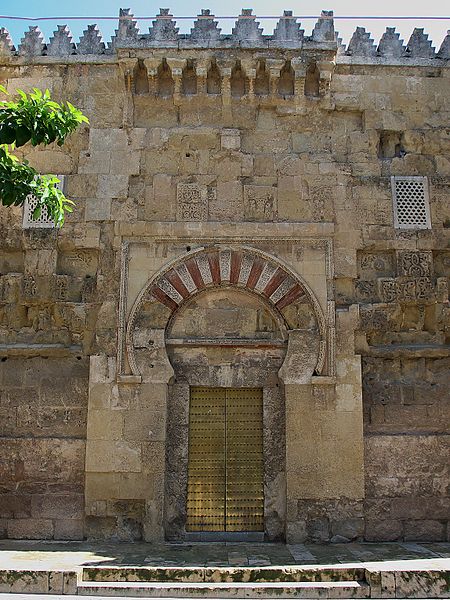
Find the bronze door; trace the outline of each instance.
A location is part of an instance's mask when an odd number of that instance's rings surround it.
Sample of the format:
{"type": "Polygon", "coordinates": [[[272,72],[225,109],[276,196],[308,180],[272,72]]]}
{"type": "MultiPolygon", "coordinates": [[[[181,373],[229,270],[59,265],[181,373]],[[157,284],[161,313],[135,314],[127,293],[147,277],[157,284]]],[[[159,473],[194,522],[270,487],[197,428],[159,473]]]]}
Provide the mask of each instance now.
{"type": "Polygon", "coordinates": [[[190,396],[189,431],[188,490],[187,499],[187,531],[247,532],[264,530],[263,457],[262,429],[263,415],[262,388],[218,388],[192,387],[190,396]]]}

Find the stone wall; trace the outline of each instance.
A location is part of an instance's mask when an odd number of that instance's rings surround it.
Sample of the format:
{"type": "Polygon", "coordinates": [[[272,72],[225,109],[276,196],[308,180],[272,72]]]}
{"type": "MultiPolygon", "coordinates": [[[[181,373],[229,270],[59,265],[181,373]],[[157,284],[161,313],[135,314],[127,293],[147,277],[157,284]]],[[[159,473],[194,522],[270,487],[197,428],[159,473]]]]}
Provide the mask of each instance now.
{"type": "Polygon", "coordinates": [[[448,485],[449,383],[450,363],[448,358],[397,358],[383,359],[370,357],[363,360],[366,443],[365,447],[366,467],[366,539],[373,541],[386,540],[445,540],[450,511],[450,500],[448,496],[448,485]]]}
{"type": "Polygon", "coordinates": [[[360,349],[363,354],[363,382],[366,488],[365,495],[366,539],[376,541],[385,539],[424,540],[446,539],[450,507],[448,457],[450,390],[448,351],[446,347],[446,331],[448,320],[448,293],[445,287],[448,275],[448,265],[440,252],[422,251],[384,252],[376,254],[361,254],[359,260],[360,267],[359,294],[367,294],[369,285],[374,285],[369,297],[361,298],[361,317],[360,349]],[[445,283],[443,293],[439,288],[441,282],[445,283]]]}
{"type": "MultiPolygon", "coordinates": [[[[65,175],[65,193],[77,203],[62,230],[23,228],[21,209],[0,209],[0,357],[1,464],[0,529],[8,537],[80,538],[83,534],[91,538],[161,540],[168,529],[170,503],[163,496],[175,486],[166,469],[174,461],[178,430],[172,418],[177,404],[177,374],[186,370],[170,339],[172,321],[204,290],[235,288],[260,300],[282,324],[284,348],[267,388],[282,390],[284,397],[264,398],[273,418],[285,411],[285,427],[271,423],[282,443],[285,431],[286,503],[277,513],[274,537],[292,542],[401,539],[436,540],[448,537],[448,359],[449,195],[450,173],[447,113],[449,66],[449,35],[436,53],[423,31],[416,29],[406,44],[389,28],[378,45],[359,27],[346,48],[337,40],[331,13],[324,13],[308,37],[289,12],[282,17],[273,36],[263,34],[250,11],[243,11],[231,35],[221,35],[207,10],[196,22],[190,35],[180,35],[170,15],[162,11],[147,34],[140,34],[130,11],[121,11],[117,33],[108,47],[91,25],[76,45],[62,26],[47,45],[37,29],[32,27],[16,50],[5,29],[0,30],[0,81],[13,94],[16,89],[49,88],[56,99],[69,99],[91,119],[63,147],[21,148],[19,155],[41,170],[65,175]],[[391,179],[396,176],[426,177],[432,227],[395,229],[391,179]]],[[[213,339],[224,336],[231,322],[223,314],[200,323],[191,315],[186,331],[213,339]]],[[[211,350],[189,354],[193,361],[219,363],[235,353],[211,350]]],[[[255,385],[239,368],[226,381],[255,385]]],[[[183,511],[183,485],[178,494],[177,519],[183,511]]]]}
{"type": "Polygon", "coordinates": [[[88,361],[84,357],[78,356],[55,358],[46,357],[24,358],[3,356],[0,363],[0,529],[2,537],[25,539],[82,539],[84,530],[84,466],[87,406],[88,361]]]}

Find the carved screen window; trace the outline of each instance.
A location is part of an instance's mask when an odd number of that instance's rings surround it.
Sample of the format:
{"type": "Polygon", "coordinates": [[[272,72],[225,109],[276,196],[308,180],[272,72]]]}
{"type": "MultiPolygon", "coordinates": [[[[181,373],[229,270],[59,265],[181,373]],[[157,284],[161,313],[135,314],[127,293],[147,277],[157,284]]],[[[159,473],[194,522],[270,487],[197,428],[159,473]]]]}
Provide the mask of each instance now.
{"type": "MultiPolygon", "coordinates": [[[[37,199],[33,196],[28,196],[23,207],[23,228],[27,229],[30,228],[55,228],[55,223],[49,215],[46,206],[42,207],[40,215],[37,219],[33,219],[33,213],[37,205],[37,199]]],[[[64,175],[57,175],[58,179],[60,179],[60,182],[57,187],[62,191],[64,191],[64,175]]]]}
{"type": "Polygon", "coordinates": [[[404,177],[394,176],[391,179],[394,219],[394,227],[400,229],[431,229],[431,224],[428,189],[428,182],[427,177],[415,176],[404,177]]]}

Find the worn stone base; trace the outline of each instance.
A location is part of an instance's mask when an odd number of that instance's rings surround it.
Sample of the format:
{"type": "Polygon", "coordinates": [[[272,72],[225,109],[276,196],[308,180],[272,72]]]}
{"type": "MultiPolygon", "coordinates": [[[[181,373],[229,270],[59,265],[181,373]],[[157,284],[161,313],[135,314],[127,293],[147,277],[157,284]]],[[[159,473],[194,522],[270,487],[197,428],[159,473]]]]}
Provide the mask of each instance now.
{"type": "Polygon", "coordinates": [[[106,596],[112,595],[153,597],[157,596],[204,597],[205,593],[213,597],[241,597],[245,593],[246,597],[283,597],[295,593],[296,597],[305,598],[317,597],[326,598],[344,597],[349,598],[449,598],[448,571],[436,569],[388,568],[381,570],[362,565],[356,568],[340,567],[268,567],[264,568],[238,567],[219,568],[181,567],[164,568],[142,567],[137,568],[123,567],[86,567],[73,571],[0,570],[0,593],[28,593],[106,596]]]}

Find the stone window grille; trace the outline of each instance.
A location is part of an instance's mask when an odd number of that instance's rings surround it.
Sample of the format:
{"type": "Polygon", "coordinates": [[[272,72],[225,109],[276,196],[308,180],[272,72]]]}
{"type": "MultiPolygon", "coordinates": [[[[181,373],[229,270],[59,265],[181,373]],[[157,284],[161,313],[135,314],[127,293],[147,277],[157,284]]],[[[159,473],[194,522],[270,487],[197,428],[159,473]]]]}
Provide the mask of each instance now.
{"type": "MultiPolygon", "coordinates": [[[[33,196],[28,196],[24,203],[23,216],[23,228],[55,228],[55,223],[48,214],[47,208],[43,205],[40,216],[36,219],[31,218],[37,205],[37,198],[33,196]]],[[[64,191],[64,175],[56,175],[61,180],[57,186],[61,191],[64,191]]]]}
{"type": "Polygon", "coordinates": [[[391,182],[394,218],[394,227],[400,229],[431,229],[431,222],[429,202],[428,183],[427,177],[417,176],[391,176],[391,182]]]}

